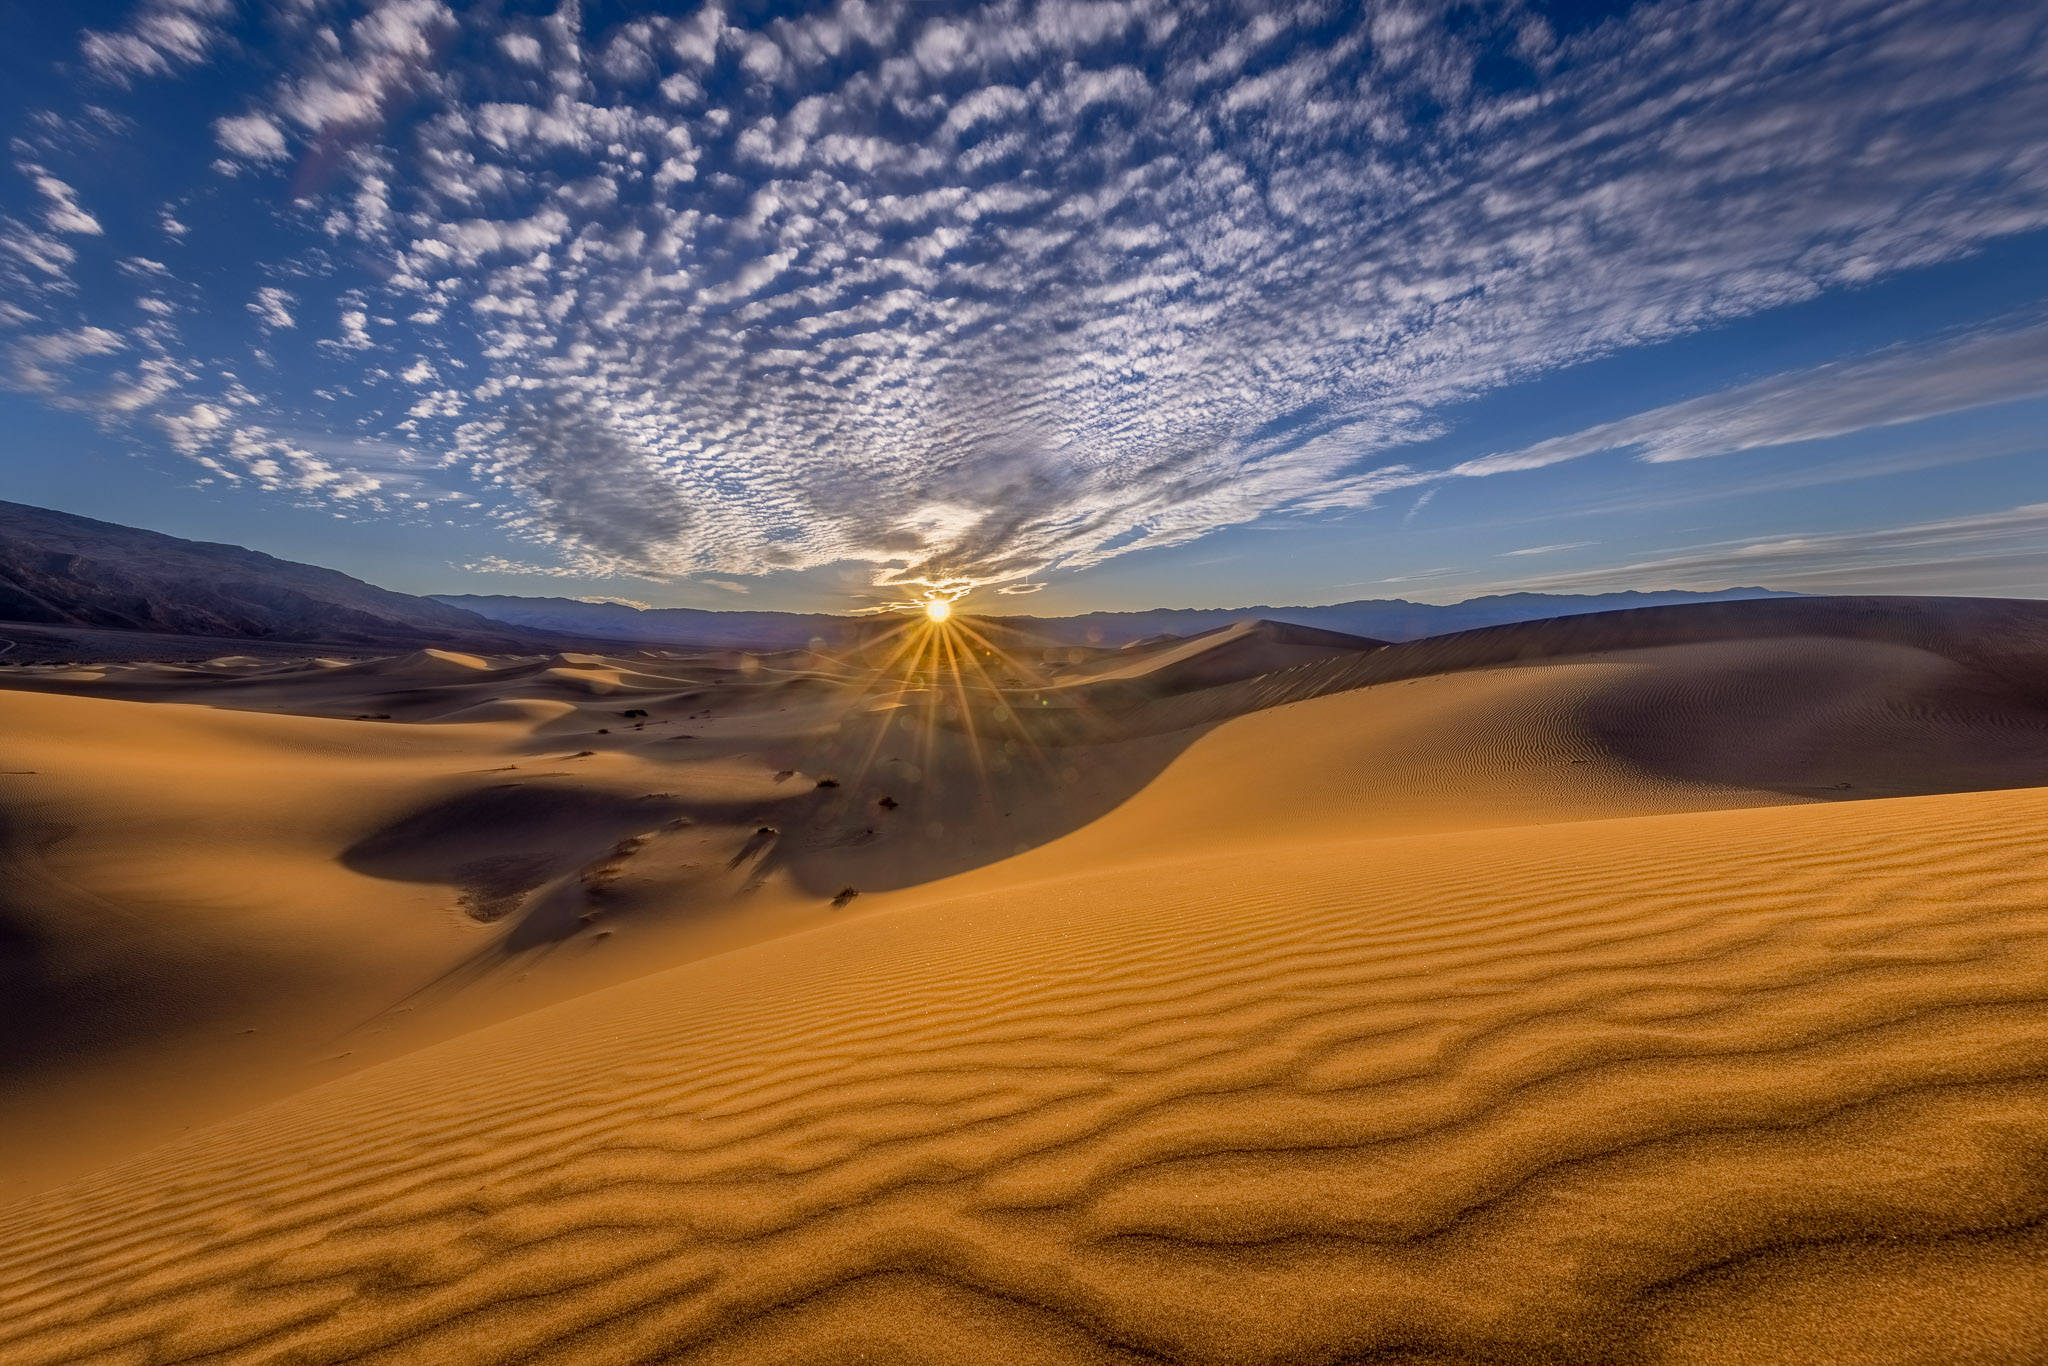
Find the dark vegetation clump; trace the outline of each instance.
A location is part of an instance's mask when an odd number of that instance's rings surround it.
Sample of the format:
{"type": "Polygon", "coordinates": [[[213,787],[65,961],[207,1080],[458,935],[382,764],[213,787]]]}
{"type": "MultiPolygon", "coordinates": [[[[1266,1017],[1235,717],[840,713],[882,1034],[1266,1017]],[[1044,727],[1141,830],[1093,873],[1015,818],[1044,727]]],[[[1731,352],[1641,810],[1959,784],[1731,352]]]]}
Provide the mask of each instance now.
{"type": "Polygon", "coordinates": [[[859,891],[850,885],[844,887],[836,894],[831,903],[835,909],[844,907],[859,895],[859,891]]]}
{"type": "Polygon", "coordinates": [[[620,714],[621,716],[628,719],[639,718],[646,718],[649,714],[647,710],[639,708],[624,709],[620,714]]]}
{"type": "Polygon", "coordinates": [[[816,787],[821,789],[826,788],[835,788],[840,785],[837,779],[826,777],[818,780],[816,787]]]}

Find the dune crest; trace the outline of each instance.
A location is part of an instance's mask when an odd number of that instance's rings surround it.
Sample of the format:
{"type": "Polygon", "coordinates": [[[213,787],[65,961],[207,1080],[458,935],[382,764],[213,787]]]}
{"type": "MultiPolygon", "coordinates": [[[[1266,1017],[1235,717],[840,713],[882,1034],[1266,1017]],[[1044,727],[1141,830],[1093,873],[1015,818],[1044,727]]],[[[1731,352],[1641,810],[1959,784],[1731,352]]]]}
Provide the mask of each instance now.
{"type": "Polygon", "coordinates": [[[1,1095],[44,1127],[8,1136],[16,1199],[0,1208],[0,1360],[1027,1361],[1716,1363],[1739,1359],[2034,1361],[2047,1351],[2048,1101],[2047,712],[2028,672],[2042,632],[2020,620],[2003,655],[1972,618],[1766,602],[1383,647],[1312,639],[1244,674],[1273,632],[1053,658],[963,647],[936,659],[699,654],[273,662],[16,671],[0,787],[1,925],[19,986],[1,1095]]]}

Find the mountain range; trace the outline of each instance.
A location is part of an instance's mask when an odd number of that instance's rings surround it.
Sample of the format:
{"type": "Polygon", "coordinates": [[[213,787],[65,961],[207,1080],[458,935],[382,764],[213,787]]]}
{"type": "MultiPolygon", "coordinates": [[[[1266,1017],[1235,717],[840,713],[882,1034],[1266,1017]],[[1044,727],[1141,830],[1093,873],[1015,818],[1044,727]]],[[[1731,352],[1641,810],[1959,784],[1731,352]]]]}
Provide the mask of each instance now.
{"type": "Polygon", "coordinates": [[[46,509],[0,500],[0,620],[63,627],[91,627],[190,636],[292,641],[371,649],[409,649],[424,644],[447,644],[475,650],[521,653],[550,647],[548,638],[423,597],[388,591],[333,570],[297,563],[229,544],[199,542],[46,509]]]}
{"type": "MultiPolygon", "coordinates": [[[[1055,644],[1116,647],[1161,636],[1190,636],[1249,620],[1266,620],[1388,641],[1412,640],[1485,626],[1630,608],[1800,595],[1742,586],[1715,592],[1622,592],[1586,595],[1519,593],[1481,597],[1446,606],[1399,600],[1362,600],[1322,606],[1268,606],[1099,612],[1069,617],[1001,616],[987,619],[1055,644]]],[[[634,641],[758,649],[795,648],[816,640],[835,645],[846,643],[861,619],[821,614],[716,611],[685,608],[638,609],[624,604],[563,598],[486,595],[432,595],[437,602],[528,629],[634,641]]]]}
{"type": "MultiPolygon", "coordinates": [[[[419,596],[387,590],[330,569],[289,561],[234,545],[198,541],[0,500],[0,621],[372,649],[407,649],[436,644],[486,652],[527,653],[601,641],[763,650],[855,644],[874,632],[874,618],[826,614],[674,608],[647,609],[558,597],[451,594],[419,596]]],[[[1438,606],[1392,598],[1300,607],[1255,606],[1092,613],[1068,617],[1007,616],[978,618],[993,626],[1053,645],[1116,647],[1160,637],[1186,637],[1257,619],[1388,641],[1410,640],[1491,625],[1636,607],[1796,595],[1747,586],[1715,592],[1630,592],[1584,595],[1515,593],[1438,606]]]]}

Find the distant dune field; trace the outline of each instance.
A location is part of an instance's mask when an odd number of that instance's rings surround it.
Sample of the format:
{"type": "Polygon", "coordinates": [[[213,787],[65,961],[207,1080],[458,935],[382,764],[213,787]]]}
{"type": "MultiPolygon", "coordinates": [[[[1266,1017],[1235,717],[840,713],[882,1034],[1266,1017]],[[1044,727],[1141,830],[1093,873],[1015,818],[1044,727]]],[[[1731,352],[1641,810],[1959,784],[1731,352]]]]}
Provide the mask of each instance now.
{"type": "Polygon", "coordinates": [[[0,714],[0,928],[9,1054],[0,1064],[0,1362],[69,1362],[2032,1363],[2048,1355],[2048,605],[1805,600],[1627,612],[1394,646],[1281,626],[1051,658],[910,627],[899,653],[267,660],[6,671],[0,714]]]}

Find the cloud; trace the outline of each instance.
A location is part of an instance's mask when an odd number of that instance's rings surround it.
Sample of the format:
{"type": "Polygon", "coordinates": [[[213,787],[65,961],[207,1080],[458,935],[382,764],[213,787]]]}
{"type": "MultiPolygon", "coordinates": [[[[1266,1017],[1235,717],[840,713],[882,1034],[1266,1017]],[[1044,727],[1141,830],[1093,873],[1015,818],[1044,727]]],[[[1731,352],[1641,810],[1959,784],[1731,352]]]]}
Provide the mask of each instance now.
{"type": "Polygon", "coordinates": [[[1405,574],[1381,579],[1373,582],[1390,584],[1411,582],[1430,579],[1448,577],[1465,573],[1464,569],[1457,567],[1442,567],[1416,571],[1405,574]]]}
{"type": "Polygon", "coordinates": [[[577,601],[594,604],[611,604],[624,606],[643,611],[652,610],[651,604],[638,600],[616,596],[600,595],[578,596],[577,601]]]}
{"type": "Polygon", "coordinates": [[[366,310],[359,308],[344,308],[339,317],[340,337],[322,340],[321,346],[337,353],[370,350],[376,345],[367,328],[369,316],[366,310]]]}
{"type": "Polygon", "coordinates": [[[279,287],[265,287],[258,290],[256,296],[246,307],[248,311],[256,316],[266,330],[294,328],[297,323],[288,308],[296,302],[293,295],[279,287]]]}
{"type": "Polygon", "coordinates": [[[146,0],[135,7],[128,24],[113,32],[87,30],[81,38],[81,53],[89,67],[99,76],[125,84],[134,75],[165,75],[180,67],[198,65],[222,39],[222,21],[233,16],[234,0],[146,0]]]}
{"type": "Polygon", "coordinates": [[[1594,591],[1623,587],[1685,589],[1724,588],[1735,582],[1809,592],[1860,593],[1949,591],[1959,593],[2004,592],[2016,578],[2048,590],[2048,503],[2034,503],[1999,511],[1842,532],[1807,532],[1704,545],[1653,558],[1557,575],[1511,585],[1553,591],[1594,591]]]}
{"type": "Polygon", "coordinates": [[[5,255],[8,273],[19,294],[31,295],[48,290],[68,290],[71,285],[69,270],[77,258],[77,251],[68,244],[35,230],[12,218],[0,217],[0,255],[5,255]]]}
{"type": "Polygon", "coordinates": [[[1826,461],[1804,462],[1760,470],[1739,477],[1651,490],[1633,487],[1604,497],[1596,493],[1575,504],[1575,515],[1638,515],[1651,510],[1792,491],[2037,453],[2042,449],[2039,436],[2022,425],[2015,424],[1976,434],[1962,435],[1938,429],[1916,434],[1914,439],[1882,451],[1859,450],[1826,461]]]}
{"type": "Polygon", "coordinates": [[[455,15],[439,0],[380,0],[344,29],[331,29],[324,49],[301,73],[286,82],[273,97],[278,114],[312,134],[341,133],[368,135],[383,127],[389,106],[401,96],[431,82],[431,62],[437,40],[456,27],[455,15]]]}
{"type": "Polygon", "coordinates": [[[186,455],[196,455],[208,447],[216,436],[228,430],[232,412],[223,406],[200,402],[183,414],[160,414],[154,420],[159,429],[165,432],[174,448],[186,455]]]}
{"type": "Polygon", "coordinates": [[[103,228],[96,218],[82,209],[77,202],[76,193],[69,185],[34,166],[26,168],[45,202],[44,221],[50,231],[95,236],[103,235],[103,228]]]}
{"type": "Polygon", "coordinates": [[[505,419],[464,429],[473,449],[486,450],[494,476],[520,493],[537,514],[529,529],[532,538],[550,546],[568,563],[591,575],[680,576],[695,567],[677,552],[689,543],[697,514],[659,475],[658,460],[630,430],[572,404],[522,406],[505,419]],[[563,517],[563,509],[574,509],[577,516],[563,517]]]}
{"type": "Polygon", "coordinates": [[[1595,543],[1582,541],[1538,546],[1500,552],[1502,556],[1513,557],[1547,554],[1585,547],[1595,543]]]}
{"type": "Polygon", "coordinates": [[[265,114],[255,114],[219,118],[213,125],[215,140],[223,150],[248,160],[262,162],[283,160],[289,156],[289,150],[283,129],[275,119],[265,114]]]}
{"type": "MultiPolygon", "coordinates": [[[[529,66],[540,67],[544,60],[544,50],[539,41],[529,34],[506,34],[498,40],[500,49],[513,61],[529,66]]],[[[583,599],[587,601],[615,601],[612,599],[583,599]]]]}
{"type": "Polygon", "coordinates": [[[544,565],[511,559],[491,554],[476,561],[462,564],[457,567],[472,573],[529,575],[562,578],[581,578],[586,573],[581,567],[562,565],[544,565]]]}
{"type": "Polygon", "coordinates": [[[125,343],[119,334],[104,328],[84,327],[69,331],[39,334],[23,338],[8,348],[8,384],[17,390],[48,395],[60,395],[66,386],[58,370],[79,360],[118,352],[124,349],[125,343]]]}
{"type": "Polygon", "coordinates": [[[1675,461],[1828,438],[2048,394],[2048,324],[2012,330],[1991,330],[1914,347],[1897,348],[1848,361],[1780,375],[1538,443],[1523,449],[1464,462],[1450,473],[1472,476],[1539,468],[1602,451],[1634,448],[1649,462],[1675,461]]]}
{"type": "MultiPolygon", "coordinates": [[[[261,267],[339,274],[340,334],[318,344],[319,393],[355,404],[337,419],[440,449],[504,532],[583,572],[727,578],[857,561],[881,584],[1027,583],[1280,512],[1342,511],[1442,480],[1402,458],[1452,404],[1555,368],[1967,253],[1995,238],[2048,227],[2048,12],[1954,0],[1846,0],[1830,6],[1637,5],[1573,36],[1540,33],[1519,8],[1259,6],[1154,1],[936,6],[877,0],[769,18],[709,4],[684,17],[565,6],[546,16],[417,0],[366,0],[352,9],[280,9],[269,83],[208,134],[235,158],[270,161],[304,141],[299,195],[321,246],[261,267]]],[[[1614,446],[1669,460],[1866,428],[2018,394],[2039,351],[2001,358],[1987,336],[1767,382],[1471,463],[1460,475],[1531,467],[1614,446]]],[[[172,69],[224,51],[225,2],[150,0],[97,62],[110,75],[172,69]]],[[[64,290],[79,240],[0,222],[0,262],[28,307],[64,290]]],[[[249,384],[256,413],[281,430],[297,378],[285,366],[249,384]]],[[[217,188],[254,212],[274,202],[248,177],[217,188]]],[[[255,418],[216,431],[208,457],[247,470],[225,443],[255,418]]]]}
{"type": "Polygon", "coordinates": [[[257,423],[228,420],[202,431],[187,429],[196,446],[210,445],[215,454],[194,456],[200,464],[232,482],[248,481],[265,490],[315,496],[347,503],[375,494],[387,481],[360,468],[339,468],[330,457],[257,423]]]}

